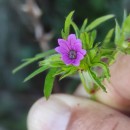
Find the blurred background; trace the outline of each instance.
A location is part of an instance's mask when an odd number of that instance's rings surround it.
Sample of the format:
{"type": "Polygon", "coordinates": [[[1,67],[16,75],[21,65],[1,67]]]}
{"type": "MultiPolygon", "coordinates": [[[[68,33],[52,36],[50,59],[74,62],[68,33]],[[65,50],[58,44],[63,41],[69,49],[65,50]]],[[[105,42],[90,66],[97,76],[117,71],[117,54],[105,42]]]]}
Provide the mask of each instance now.
{"type": "MultiPolygon", "coordinates": [[[[76,23],[80,26],[83,21],[86,17],[91,21],[100,16],[108,14],[115,14],[119,21],[121,22],[123,14],[124,9],[127,9],[128,13],[130,11],[130,7],[128,5],[130,4],[130,0],[0,0],[0,130],[27,130],[26,125],[26,120],[27,114],[32,104],[38,99],[43,96],[43,88],[44,80],[46,73],[41,74],[37,76],[28,82],[27,83],[23,83],[24,78],[39,66],[35,63],[23,69],[14,75],[12,74],[12,70],[16,67],[21,64],[21,59],[32,57],[36,54],[53,48],[57,45],[57,38],[60,37],[60,33],[64,23],[65,18],[70,11],[75,10],[75,14],[74,19],[76,23]]],[[[78,79],[72,79],[68,78],[60,82],[55,81],[55,85],[53,93],[65,92],[63,93],[72,93],[77,86],[80,82],[78,79]]],[[[98,40],[102,39],[107,31],[114,26],[114,20],[110,20],[110,21],[103,24],[102,26],[98,27],[98,40]]]]}

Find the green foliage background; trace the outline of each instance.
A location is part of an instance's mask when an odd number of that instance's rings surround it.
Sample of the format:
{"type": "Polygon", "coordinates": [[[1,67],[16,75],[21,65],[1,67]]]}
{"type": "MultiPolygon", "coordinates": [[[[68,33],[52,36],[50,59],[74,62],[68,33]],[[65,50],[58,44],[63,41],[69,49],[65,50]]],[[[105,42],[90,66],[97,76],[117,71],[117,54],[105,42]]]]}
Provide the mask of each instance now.
{"type": "MultiPolygon", "coordinates": [[[[32,26],[30,26],[30,21],[27,15],[20,10],[21,5],[25,3],[26,0],[17,0],[17,2],[14,0],[0,0],[0,130],[26,130],[26,121],[27,113],[32,104],[39,98],[43,96],[42,90],[45,73],[40,75],[30,81],[26,83],[22,83],[23,79],[38,66],[34,64],[26,68],[19,72],[15,75],[12,75],[12,70],[21,63],[21,59],[31,57],[40,52],[41,52],[41,48],[40,48],[38,43],[35,39],[32,26]]],[[[87,17],[91,21],[100,16],[113,13],[121,21],[122,19],[124,7],[129,13],[130,9],[129,7],[126,7],[130,4],[129,0],[76,0],[36,0],[37,3],[43,12],[41,19],[42,26],[43,24],[47,33],[52,29],[54,32],[54,36],[49,44],[50,48],[57,46],[57,39],[60,35],[61,30],[63,26],[65,18],[70,11],[75,10],[75,14],[74,19],[77,24],[81,25],[82,21],[87,17]]],[[[79,82],[79,80],[66,79],[61,82],[62,86],[69,86],[62,88],[55,88],[54,92],[72,92],[72,90],[79,82]]],[[[114,21],[109,21],[111,22],[107,22],[98,28],[99,40],[104,37],[106,32],[112,27],[114,26],[114,21]]]]}

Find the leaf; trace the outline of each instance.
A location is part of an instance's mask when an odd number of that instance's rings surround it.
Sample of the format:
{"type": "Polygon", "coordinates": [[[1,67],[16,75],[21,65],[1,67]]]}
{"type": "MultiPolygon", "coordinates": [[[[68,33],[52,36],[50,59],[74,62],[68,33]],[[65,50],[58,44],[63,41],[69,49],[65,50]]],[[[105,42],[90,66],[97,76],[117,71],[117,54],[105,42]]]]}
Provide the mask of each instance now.
{"type": "Polygon", "coordinates": [[[104,92],[107,92],[105,87],[101,82],[94,72],[92,70],[88,69],[88,72],[96,85],[102,88],[104,92]]]}
{"type": "Polygon", "coordinates": [[[63,73],[64,73],[64,70],[60,70],[62,69],[58,70],[57,71],[53,76],[54,76],[54,77],[63,73]]]}
{"type": "Polygon", "coordinates": [[[130,54],[130,48],[126,48],[128,49],[125,49],[125,53],[130,54]]]}
{"type": "Polygon", "coordinates": [[[25,78],[24,82],[25,82],[31,79],[35,76],[41,73],[47,69],[48,69],[48,66],[43,66],[41,67],[32,73],[27,77],[25,78]]]}
{"type": "Polygon", "coordinates": [[[89,71],[83,71],[82,73],[86,81],[86,84],[91,91],[98,88],[97,87],[97,86],[93,84],[93,79],[91,78],[89,73],[87,72],[89,71]]]}
{"type": "Polygon", "coordinates": [[[130,26],[130,14],[125,20],[123,23],[122,30],[124,33],[126,37],[127,35],[130,36],[130,28],[129,30],[130,26]]]}
{"type": "Polygon", "coordinates": [[[34,57],[40,58],[43,57],[54,54],[57,52],[53,49],[50,50],[48,50],[44,52],[38,54],[34,57]]]}
{"type": "Polygon", "coordinates": [[[84,32],[80,34],[80,38],[82,42],[83,49],[88,50],[86,49],[90,49],[90,43],[89,45],[90,40],[89,42],[89,36],[87,32],[84,32]]]}
{"type": "Polygon", "coordinates": [[[88,20],[86,19],[85,19],[82,26],[81,25],[80,33],[84,32],[87,25],[88,20]]]}
{"type": "Polygon", "coordinates": [[[93,30],[90,34],[90,41],[89,45],[90,43],[90,48],[92,48],[97,35],[97,31],[95,30],[93,30]]]}
{"type": "Polygon", "coordinates": [[[118,41],[120,38],[121,33],[120,35],[121,31],[121,30],[119,25],[117,21],[118,20],[115,20],[116,24],[115,31],[115,44],[118,44],[118,41]]]}
{"type": "Polygon", "coordinates": [[[98,48],[96,47],[94,47],[94,48],[88,51],[88,54],[91,60],[91,63],[93,61],[94,57],[98,56],[97,55],[98,48]]]}
{"type": "Polygon", "coordinates": [[[13,73],[15,73],[25,67],[34,62],[43,58],[47,56],[55,53],[55,51],[54,50],[50,50],[48,51],[43,53],[37,54],[34,58],[30,58],[19,66],[13,70],[13,73]]]}
{"type": "Polygon", "coordinates": [[[127,12],[128,11],[124,10],[123,22],[126,20],[127,16],[127,12]]]}
{"type": "Polygon", "coordinates": [[[18,71],[30,64],[36,61],[38,59],[33,58],[35,59],[30,59],[30,60],[23,63],[19,66],[13,70],[13,74],[14,74],[18,71]]]}
{"type": "Polygon", "coordinates": [[[104,63],[103,62],[99,62],[97,63],[93,63],[91,67],[96,66],[94,67],[98,66],[102,68],[104,72],[104,74],[108,80],[110,78],[110,74],[108,66],[104,63]]]}
{"type": "Polygon", "coordinates": [[[102,45],[103,47],[107,47],[111,40],[114,32],[114,29],[110,29],[105,38],[102,45]]]}
{"type": "Polygon", "coordinates": [[[66,36],[62,28],[61,33],[61,35],[63,39],[66,39],[66,36]]]}
{"type": "Polygon", "coordinates": [[[45,79],[44,88],[44,95],[46,98],[47,99],[48,99],[52,91],[53,85],[55,79],[54,75],[57,71],[57,68],[53,68],[52,70],[51,68],[47,75],[45,79]]]}
{"type": "Polygon", "coordinates": [[[79,75],[82,83],[86,91],[86,92],[90,93],[90,89],[87,87],[84,75],[83,74],[80,70],[79,73],[79,75]]]}
{"type": "Polygon", "coordinates": [[[66,18],[65,22],[64,29],[62,32],[62,35],[65,40],[68,36],[70,31],[70,26],[72,22],[72,17],[74,13],[74,11],[71,11],[66,18]]]}
{"type": "Polygon", "coordinates": [[[60,77],[60,80],[62,80],[62,79],[75,73],[76,71],[76,69],[74,68],[72,68],[68,70],[60,77]]]}
{"type": "Polygon", "coordinates": [[[101,24],[106,21],[114,17],[114,15],[105,15],[107,16],[103,16],[95,20],[89,25],[88,25],[86,29],[85,29],[87,32],[93,29],[101,24]]]}
{"type": "Polygon", "coordinates": [[[65,66],[65,65],[61,59],[61,55],[59,54],[55,54],[48,57],[48,58],[40,62],[40,66],[45,66],[43,65],[50,67],[61,67],[65,66]]]}
{"type": "Polygon", "coordinates": [[[71,24],[73,27],[76,34],[77,38],[79,38],[79,29],[77,25],[72,21],[71,24]]]}

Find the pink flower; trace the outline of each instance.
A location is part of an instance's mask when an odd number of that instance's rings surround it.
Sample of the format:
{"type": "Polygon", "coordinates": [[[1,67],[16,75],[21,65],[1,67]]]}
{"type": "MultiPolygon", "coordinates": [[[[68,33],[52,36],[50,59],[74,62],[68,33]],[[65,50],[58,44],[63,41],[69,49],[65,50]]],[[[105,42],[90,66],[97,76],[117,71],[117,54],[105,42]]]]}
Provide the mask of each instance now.
{"type": "Polygon", "coordinates": [[[86,50],[82,49],[82,45],[81,40],[76,38],[75,34],[70,34],[67,39],[67,40],[62,39],[58,39],[58,42],[59,46],[55,48],[56,51],[61,54],[61,58],[66,65],[70,65],[79,66],[80,64],[80,60],[82,60],[83,59],[85,54],[86,54],[86,50]]]}

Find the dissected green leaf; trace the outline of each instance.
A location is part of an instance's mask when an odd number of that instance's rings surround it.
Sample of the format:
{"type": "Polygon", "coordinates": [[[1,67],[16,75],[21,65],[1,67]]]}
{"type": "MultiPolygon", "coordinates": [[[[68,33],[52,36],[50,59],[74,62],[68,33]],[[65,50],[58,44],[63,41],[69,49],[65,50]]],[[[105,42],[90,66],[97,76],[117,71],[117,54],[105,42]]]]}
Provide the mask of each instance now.
{"type": "Polygon", "coordinates": [[[129,30],[130,26],[130,14],[127,18],[125,13],[124,16],[125,17],[122,25],[122,28],[120,28],[117,21],[116,22],[115,38],[115,43],[117,47],[117,50],[121,50],[120,51],[127,54],[127,50],[126,52],[127,48],[129,51],[129,46],[130,44],[128,40],[126,40],[130,38],[130,28],[129,30]]]}
{"type": "Polygon", "coordinates": [[[53,76],[55,77],[56,76],[64,73],[64,70],[60,69],[58,70],[57,71],[53,76]]]}
{"type": "Polygon", "coordinates": [[[43,58],[47,56],[55,53],[55,51],[54,50],[50,50],[48,51],[43,53],[37,54],[34,58],[30,58],[19,66],[13,70],[13,73],[15,73],[25,67],[34,62],[43,58]]]}
{"type": "Polygon", "coordinates": [[[107,92],[105,87],[102,83],[97,76],[92,70],[88,69],[88,72],[93,80],[95,84],[103,89],[103,91],[107,92]]]}
{"type": "Polygon", "coordinates": [[[56,53],[57,52],[53,49],[49,50],[48,50],[44,52],[38,54],[37,53],[35,57],[40,58],[48,56],[56,53]]]}
{"type": "Polygon", "coordinates": [[[87,25],[88,20],[86,19],[85,19],[82,26],[81,27],[80,31],[81,33],[84,32],[87,25]]]}
{"type": "Polygon", "coordinates": [[[97,34],[97,32],[98,31],[94,30],[90,33],[90,41],[89,45],[90,43],[90,48],[92,48],[94,44],[97,34]]]}
{"type": "Polygon", "coordinates": [[[126,20],[127,16],[127,12],[128,11],[124,10],[123,22],[126,20]]]}
{"type": "Polygon", "coordinates": [[[109,31],[106,36],[103,42],[102,46],[104,47],[108,47],[113,35],[114,31],[114,29],[113,29],[109,30],[109,31]]]}
{"type": "Polygon", "coordinates": [[[63,29],[61,31],[61,35],[63,39],[66,39],[66,36],[63,29]]]}
{"type": "Polygon", "coordinates": [[[101,24],[106,21],[114,17],[114,15],[105,15],[107,16],[103,16],[95,20],[89,25],[88,25],[86,29],[85,29],[87,32],[93,29],[101,24]]]}
{"type": "Polygon", "coordinates": [[[80,38],[82,42],[82,45],[85,50],[90,49],[89,41],[90,43],[89,38],[89,34],[86,32],[84,32],[80,34],[80,38]]]}
{"type": "Polygon", "coordinates": [[[76,34],[77,38],[79,38],[79,29],[77,25],[72,21],[71,24],[73,27],[76,34]]]}
{"type": "Polygon", "coordinates": [[[94,48],[88,51],[88,54],[91,60],[92,63],[93,61],[93,60],[97,55],[98,49],[99,48],[95,47],[94,48]]]}
{"type": "Polygon", "coordinates": [[[130,26],[130,14],[127,18],[126,16],[125,22],[124,20],[122,27],[122,30],[124,33],[127,38],[127,35],[130,36],[130,28],[129,30],[130,26]]]}
{"type": "Polygon", "coordinates": [[[108,66],[103,62],[99,61],[101,62],[95,63],[93,63],[91,67],[95,67],[93,66],[97,67],[101,67],[103,71],[103,73],[108,80],[110,78],[110,74],[108,66]]]}
{"type": "Polygon", "coordinates": [[[72,67],[72,68],[67,70],[60,78],[61,81],[62,79],[75,73],[76,71],[76,69],[72,67]]]}
{"type": "Polygon", "coordinates": [[[47,99],[48,99],[52,91],[53,86],[55,78],[54,75],[57,71],[57,68],[54,68],[50,69],[50,70],[47,75],[45,79],[44,88],[44,95],[46,98],[47,99]]]}
{"type": "Polygon", "coordinates": [[[97,88],[96,84],[95,86],[93,80],[90,76],[88,72],[89,71],[83,71],[82,73],[85,79],[87,87],[91,90],[93,90],[97,89],[97,88]]]}
{"type": "Polygon", "coordinates": [[[120,39],[121,31],[121,29],[116,19],[115,23],[116,21],[115,34],[115,44],[118,44],[118,40],[120,39]]]}
{"type": "Polygon", "coordinates": [[[89,33],[85,32],[84,32],[80,34],[80,38],[82,42],[82,45],[84,49],[88,50],[92,49],[92,48],[94,44],[94,42],[96,38],[96,33],[97,35],[96,30],[93,30],[93,31],[89,33]]]}
{"type": "Polygon", "coordinates": [[[80,71],[79,70],[79,75],[82,83],[86,91],[86,92],[90,93],[90,90],[87,85],[86,82],[85,78],[82,72],[80,71]]]}
{"type": "Polygon", "coordinates": [[[125,48],[125,52],[126,54],[130,54],[130,48],[127,48],[126,50],[125,48]]]}
{"type": "Polygon", "coordinates": [[[45,64],[45,66],[54,67],[61,67],[65,65],[61,59],[61,55],[59,54],[55,54],[48,57],[48,58],[40,62],[40,66],[44,66],[45,64]]]}
{"type": "Polygon", "coordinates": [[[74,11],[71,11],[68,16],[67,16],[65,21],[64,30],[62,32],[62,36],[65,40],[68,36],[70,31],[70,26],[72,22],[72,17],[74,13],[74,11]]]}
{"type": "Polygon", "coordinates": [[[35,59],[31,59],[23,63],[19,66],[13,70],[14,75],[17,71],[18,71],[32,63],[36,61],[38,59],[33,58],[35,59]]]}
{"type": "Polygon", "coordinates": [[[24,82],[25,82],[31,79],[35,76],[41,73],[47,69],[48,69],[48,66],[43,66],[39,68],[28,76],[28,77],[25,78],[24,82]]]}

